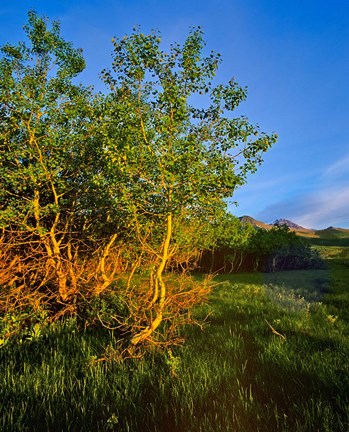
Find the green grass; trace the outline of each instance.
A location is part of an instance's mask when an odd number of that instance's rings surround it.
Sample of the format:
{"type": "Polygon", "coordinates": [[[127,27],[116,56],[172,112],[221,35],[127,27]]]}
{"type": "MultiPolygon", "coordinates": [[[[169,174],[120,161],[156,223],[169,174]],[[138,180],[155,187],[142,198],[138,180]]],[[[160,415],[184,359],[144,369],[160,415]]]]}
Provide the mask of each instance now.
{"type": "Polygon", "coordinates": [[[306,237],[302,237],[304,241],[310,243],[311,245],[322,246],[327,246],[332,247],[330,246],[339,247],[348,247],[349,245],[349,239],[348,235],[344,235],[342,236],[322,236],[318,238],[306,237]]]}
{"type": "Polygon", "coordinates": [[[273,431],[306,432],[332,432],[349,430],[349,288],[349,259],[333,251],[327,270],[293,271],[271,274],[253,274],[221,275],[216,279],[221,283],[214,289],[208,305],[197,309],[197,318],[203,318],[209,313],[205,328],[189,327],[184,330],[187,340],[184,346],[161,353],[153,352],[141,360],[126,360],[123,364],[95,362],[107,344],[116,345],[112,332],[91,330],[78,334],[72,321],[45,329],[41,335],[29,341],[8,344],[0,350],[0,430],[6,432],[64,431],[197,432],[268,432],[273,431]]]}

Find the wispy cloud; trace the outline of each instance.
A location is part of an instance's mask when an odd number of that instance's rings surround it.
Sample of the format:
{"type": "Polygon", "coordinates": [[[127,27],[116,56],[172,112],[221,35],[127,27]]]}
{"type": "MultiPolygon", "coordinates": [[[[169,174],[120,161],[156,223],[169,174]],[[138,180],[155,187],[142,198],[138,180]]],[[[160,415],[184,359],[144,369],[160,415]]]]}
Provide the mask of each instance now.
{"type": "Polygon", "coordinates": [[[328,165],[326,169],[318,173],[318,177],[313,176],[311,185],[315,192],[310,192],[307,186],[311,179],[295,177],[295,183],[303,187],[303,192],[300,191],[291,197],[285,197],[279,200],[275,194],[275,203],[268,205],[255,216],[265,222],[271,222],[278,218],[286,218],[306,227],[320,229],[331,225],[345,228],[349,226],[349,152],[343,150],[343,157],[328,165]]]}
{"type": "Polygon", "coordinates": [[[348,153],[338,160],[326,168],[327,169],[323,172],[324,177],[336,177],[343,174],[348,174],[349,172],[349,153],[348,153]]]}
{"type": "Polygon", "coordinates": [[[340,189],[328,189],[321,192],[320,194],[312,196],[305,208],[306,210],[301,218],[299,222],[311,227],[323,227],[326,225],[347,226],[349,219],[349,187],[345,187],[340,189]]]}
{"type": "Polygon", "coordinates": [[[327,188],[316,194],[308,194],[300,195],[291,200],[286,200],[272,204],[259,213],[257,217],[266,221],[273,221],[274,219],[282,217],[293,220],[297,223],[306,227],[319,229],[324,228],[330,225],[345,227],[349,227],[349,186],[339,188],[327,188]]]}

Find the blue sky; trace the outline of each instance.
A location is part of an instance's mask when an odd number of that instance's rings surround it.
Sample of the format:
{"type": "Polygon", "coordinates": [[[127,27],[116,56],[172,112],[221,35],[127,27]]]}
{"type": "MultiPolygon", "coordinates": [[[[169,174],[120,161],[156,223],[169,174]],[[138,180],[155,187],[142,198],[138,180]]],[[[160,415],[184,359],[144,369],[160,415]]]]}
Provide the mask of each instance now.
{"type": "Polygon", "coordinates": [[[97,89],[103,88],[98,79],[98,72],[111,65],[112,37],[130,33],[135,25],[140,25],[144,31],[160,29],[165,44],[174,41],[183,42],[190,26],[203,26],[208,49],[221,52],[223,60],[216,79],[224,82],[234,76],[241,85],[248,87],[248,98],[237,113],[246,115],[264,131],[279,133],[278,143],[265,155],[264,162],[256,174],[249,176],[248,183],[237,191],[233,198],[239,205],[230,209],[236,215],[247,214],[269,223],[278,218],[288,218],[306,227],[324,228],[330,225],[349,228],[349,2],[345,0],[203,0],[199,1],[187,0],[45,0],[0,0],[0,44],[23,40],[22,27],[27,19],[27,10],[32,9],[53,19],[60,19],[64,37],[83,49],[87,63],[87,68],[80,78],[86,84],[94,84],[97,89]]]}

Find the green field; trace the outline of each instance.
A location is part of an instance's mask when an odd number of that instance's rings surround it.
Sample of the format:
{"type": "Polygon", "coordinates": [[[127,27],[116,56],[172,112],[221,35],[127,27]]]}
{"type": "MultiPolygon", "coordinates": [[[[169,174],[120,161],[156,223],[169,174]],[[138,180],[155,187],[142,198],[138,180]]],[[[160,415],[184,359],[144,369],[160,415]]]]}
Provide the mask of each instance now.
{"type": "Polygon", "coordinates": [[[226,432],[287,431],[332,432],[349,430],[349,249],[321,246],[321,253],[327,258],[328,268],[324,270],[293,271],[271,274],[243,274],[219,276],[208,305],[195,311],[199,319],[207,317],[205,327],[189,327],[184,330],[187,340],[184,346],[169,349],[164,353],[152,352],[142,359],[129,359],[122,363],[98,361],[106,344],[116,345],[112,332],[89,330],[77,334],[74,323],[57,324],[25,341],[7,344],[0,351],[0,430],[5,432],[66,431],[99,431],[226,432]]]}

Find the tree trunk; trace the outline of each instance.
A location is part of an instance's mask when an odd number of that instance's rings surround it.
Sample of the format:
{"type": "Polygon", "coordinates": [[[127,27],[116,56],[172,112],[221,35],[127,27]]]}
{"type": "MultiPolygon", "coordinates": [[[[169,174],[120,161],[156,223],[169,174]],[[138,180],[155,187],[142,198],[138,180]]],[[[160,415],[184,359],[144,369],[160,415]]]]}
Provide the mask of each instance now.
{"type": "Polygon", "coordinates": [[[155,283],[156,290],[150,306],[152,309],[153,305],[156,312],[155,317],[149,325],[144,329],[132,337],[131,341],[131,345],[136,345],[145,340],[154,332],[161,323],[163,318],[163,308],[166,296],[166,286],[163,280],[162,276],[167,262],[169,257],[169,249],[171,240],[172,232],[172,213],[168,213],[167,217],[166,236],[163,245],[161,257],[161,260],[156,270],[153,283],[155,283]]]}

